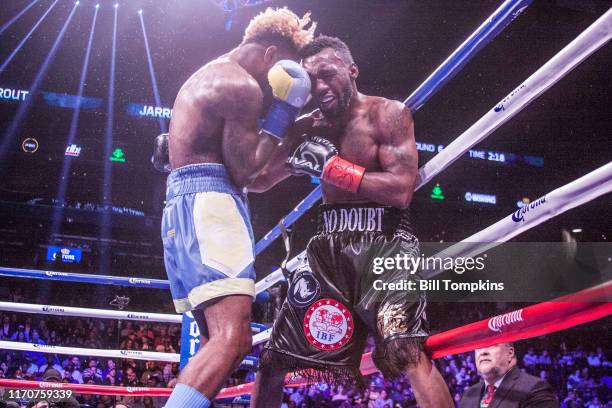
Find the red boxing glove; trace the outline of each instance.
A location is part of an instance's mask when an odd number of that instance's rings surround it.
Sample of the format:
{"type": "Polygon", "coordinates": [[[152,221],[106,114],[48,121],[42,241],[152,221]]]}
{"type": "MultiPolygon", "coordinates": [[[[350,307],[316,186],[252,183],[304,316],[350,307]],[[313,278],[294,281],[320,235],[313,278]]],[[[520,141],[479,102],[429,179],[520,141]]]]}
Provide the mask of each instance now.
{"type": "Polygon", "coordinates": [[[365,168],[343,159],[336,155],[329,160],[326,164],[321,177],[322,180],[335,186],[341,189],[356,193],[358,190],[365,172],[365,168]]]}

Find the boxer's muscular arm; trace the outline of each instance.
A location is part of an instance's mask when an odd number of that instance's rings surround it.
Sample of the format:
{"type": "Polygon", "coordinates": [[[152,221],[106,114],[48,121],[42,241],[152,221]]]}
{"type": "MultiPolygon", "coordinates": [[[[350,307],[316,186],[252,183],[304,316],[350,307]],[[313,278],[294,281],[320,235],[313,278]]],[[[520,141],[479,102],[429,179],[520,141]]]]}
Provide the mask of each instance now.
{"type": "Polygon", "coordinates": [[[215,94],[218,98],[215,114],[224,120],[222,149],[224,163],[228,168],[233,180],[238,186],[242,187],[251,183],[269,160],[276,148],[278,140],[258,130],[258,120],[262,112],[263,104],[263,94],[257,83],[251,78],[241,76],[237,78],[228,78],[223,83],[216,86],[215,94]]]}
{"type": "Polygon", "coordinates": [[[378,111],[378,116],[377,120],[380,134],[378,156],[382,171],[370,172],[366,171],[359,187],[358,194],[380,204],[389,205],[400,208],[406,208],[411,202],[418,173],[418,155],[415,142],[412,116],[409,109],[399,102],[395,101],[385,101],[378,111]]]}
{"type": "Polygon", "coordinates": [[[289,129],[287,137],[281,142],[269,161],[253,182],[248,187],[249,192],[254,192],[261,193],[268,190],[291,175],[288,170],[285,163],[287,158],[292,151],[304,140],[303,135],[310,132],[314,120],[311,114],[307,114],[298,118],[293,126],[289,129]]]}

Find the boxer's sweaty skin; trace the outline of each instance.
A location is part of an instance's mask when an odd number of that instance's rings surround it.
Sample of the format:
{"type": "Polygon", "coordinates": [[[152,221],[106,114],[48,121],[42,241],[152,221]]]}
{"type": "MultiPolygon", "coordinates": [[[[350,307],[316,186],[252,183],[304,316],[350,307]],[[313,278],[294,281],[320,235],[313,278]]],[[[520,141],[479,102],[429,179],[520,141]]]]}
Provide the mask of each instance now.
{"type": "Polygon", "coordinates": [[[271,137],[258,133],[258,120],[269,103],[269,87],[265,78],[255,78],[249,74],[243,66],[236,61],[239,57],[234,53],[245,52],[235,50],[203,66],[184,83],[175,100],[170,128],[169,146],[170,166],[174,169],[190,164],[205,163],[215,163],[224,164],[235,184],[241,188],[250,183],[262,168],[276,146],[277,141],[271,137]]]}

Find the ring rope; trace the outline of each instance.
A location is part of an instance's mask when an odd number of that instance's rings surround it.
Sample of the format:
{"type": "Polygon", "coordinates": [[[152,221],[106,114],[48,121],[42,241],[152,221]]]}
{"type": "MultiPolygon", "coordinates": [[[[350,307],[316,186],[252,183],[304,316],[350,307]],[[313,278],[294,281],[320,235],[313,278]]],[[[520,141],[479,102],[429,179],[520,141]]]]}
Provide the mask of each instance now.
{"type": "MultiPolygon", "coordinates": [[[[612,162],[603,166],[565,185],[550,192],[477,233],[446,249],[433,256],[436,257],[449,257],[454,258],[475,256],[497,246],[534,227],[558,215],[608,193],[612,192],[612,162]]],[[[444,271],[432,269],[422,274],[422,278],[431,279],[444,271]]]]}
{"type": "Polygon", "coordinates": [[[142,312],[124,311],[109,310],[88,308],[33,304],[8,302],[0,301],[0,310],[17,312],[56,315],[115,319],[138,321],[173,323],[182,324],[182,316],[174,314],[146,313],[142,312]]]}
{"type": "MultiPolygon", "coordinates": [[[[428,77],[417,88],[404,102],[414,113],[419,109],[450,80],[483,48],[488,44],[512,22],[519,14],[531,4],[533,0],[507,0],[490,16],[428,77]]],[[[317,202],[321,197],[321,189],[319,185],[301,201],[282,221],[284,227],[289,227],[317,202]]],[[[281,226],[276,224],[255,246],[257,256],[281,235],[281,226]]]]}
{"type": "Polygon", "coordinates": [[[23,278],[70,282],[121,286],[141,288],[149,288],[170,290],[169,280],[165,280],[144,278],[132,278],[103,275],[98,275],[52,271],[36,270],[20,268],[6,267],[0,267],[0,276],[5,276],[23,278]]]}
{"type": "Polygon", "coordinates": [[[174,353],[153,352],[137,350],[109,350],[85,348],[79,348],[49,345],[43,345],[10,341],[0,341],[0,349],[22,351],[71,355],[90,356],[113,358],[129,358],[139,360],[166,361],[169,362],[180,362],[180,354],[174,353]]]}
{"type": "MultiPolygon", "coordinates": [[[[174,314],[147,313],[143,312],[121,311],[87,308],[35,304],[8,302],[0,301],[0,310],[16,312],[69,316],[116,319],[138,321],[173,323],[182,324],[182,316],[174,314]]],[[[267,325],[251,322],[251,330],[255,333],[260,333],[268,329],[267,325]]]]}
{"type": "MultiPolygon", "coordinates": [[[[612,280],[600,285],[549,301],[530,306],[459,327],[445,332],[430,336],[426,343],[435,358],[469,351],[479,347],[483,347],[503,342],[523,340],[563,330],[612,315],[612,280]]],[[[0,379],[0,387],[9,387],[33,389],[47,388],[70,389],[83,394],[156,396],[168,396],[173,390],[168,388],[122,387],[41,382],[18,380],[0,379]]],[[[253,382],[232,387],[222,389],[216,398],[228,398],[252,393],[253,382]]],[[[376,371],[370,353],[364,353],[360,367],[363,374],[368,375],[376,371]]],[[[304,380],[289,373],[286,385],[295,386],[305,384],[304,380]]]]}
{"type": "MultiPolygon", "coordinates": [[[[110,358],[122,358],[153,361],[180,362],[180,354],[176,353],[154,352],[138,350],[111,350],[84,348],[79,348],[49,345],[43,345],[10,341],[0,341],[0,349],[19,351],[59,354],[68,355],[91,356],[110,358]]],[[[258,358],[254,356],[246,356],[241,363],[241,367],[249,368],[257,366],[258,358]]]]}

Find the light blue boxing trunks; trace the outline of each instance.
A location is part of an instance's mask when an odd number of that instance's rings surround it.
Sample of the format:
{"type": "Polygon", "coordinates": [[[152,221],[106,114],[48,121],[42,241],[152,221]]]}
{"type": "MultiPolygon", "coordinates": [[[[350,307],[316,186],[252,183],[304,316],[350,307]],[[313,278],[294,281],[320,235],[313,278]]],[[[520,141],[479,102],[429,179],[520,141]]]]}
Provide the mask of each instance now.
{"type": "Polygon", "coordinates": [[[179,168],[172,171],[167,180],[166,202],[162,219],[162,237],[164,249],[164,260],[176,312],[181,313],[201,307],[203,303],[215,298],[230,295],[247,295],[255,297],[254,242],[246,194],[233,184],[222,164],[197,164],[179,168]]]}

